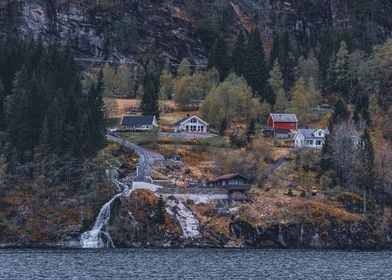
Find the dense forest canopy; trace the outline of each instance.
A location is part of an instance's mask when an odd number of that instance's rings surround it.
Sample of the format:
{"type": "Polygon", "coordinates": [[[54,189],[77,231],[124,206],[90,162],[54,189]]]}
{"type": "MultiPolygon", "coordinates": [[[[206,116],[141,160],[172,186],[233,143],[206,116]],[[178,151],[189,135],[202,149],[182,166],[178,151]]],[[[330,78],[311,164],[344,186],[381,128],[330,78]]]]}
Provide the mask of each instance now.
{"type": "Polygon", "coordinates": [[[73,52],[69,46],[63,47],[55,45],[44,47],[41,41],[23,41],[13,37],[9,37],[0,43],[0,153],[8,163],[8,170],[11,174],[16,171],[17,166],[43,160],[49,157],[57,156],[59,157],[66,156],[76,160],[82,160],[95,155],[103,147],[105,127],[103,116],[103,106],[101,86],[101,82],[88,88],[82,88],[80,71],[74,60],[73,52]]]}

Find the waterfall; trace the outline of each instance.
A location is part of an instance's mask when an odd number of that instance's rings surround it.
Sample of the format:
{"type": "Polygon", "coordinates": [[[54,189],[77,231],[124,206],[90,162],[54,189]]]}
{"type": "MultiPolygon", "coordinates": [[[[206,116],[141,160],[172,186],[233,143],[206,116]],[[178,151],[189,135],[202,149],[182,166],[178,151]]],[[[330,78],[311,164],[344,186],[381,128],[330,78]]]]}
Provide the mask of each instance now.
{"type": "Polygon", "coordinates": [[[116,187],[120,192],[113,197],[106,203],[102,206],[91,230],[83,233],[81,236],[80,243],[83,248],[95,248],[114,247],[112,239],[109,233],[109,227],[111,208],[112,203],[119,197],[128,193],[129,189],[128,185],[120,182],[118,178],[118,174],[116,170],[107,170],[107,175],[112,183],[114,183],[116,187]]]}
{"type": "Polygon", "coordinates": [[[184,238],[196,238],[200,237],[199,222],[191,210],[186,207],[183,202],[170,199],[166,201],[168,206],[167,205],[166,211],[172,216],[176,217],[182,229],[184,238]]]}

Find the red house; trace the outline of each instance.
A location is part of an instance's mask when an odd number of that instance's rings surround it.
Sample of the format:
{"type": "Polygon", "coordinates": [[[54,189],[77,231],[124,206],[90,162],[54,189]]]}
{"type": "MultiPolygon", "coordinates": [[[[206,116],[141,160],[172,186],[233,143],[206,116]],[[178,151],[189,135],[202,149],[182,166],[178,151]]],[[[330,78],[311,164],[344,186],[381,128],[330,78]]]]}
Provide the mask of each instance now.
{"type": "Polygon", "coordinates": [[[298,130],[298,120],[295,114],[285,114],[271,113],[269,117],[267,122],[268,126],[274,129],[279,130],[287,130],[294,131],[298,130]]]}

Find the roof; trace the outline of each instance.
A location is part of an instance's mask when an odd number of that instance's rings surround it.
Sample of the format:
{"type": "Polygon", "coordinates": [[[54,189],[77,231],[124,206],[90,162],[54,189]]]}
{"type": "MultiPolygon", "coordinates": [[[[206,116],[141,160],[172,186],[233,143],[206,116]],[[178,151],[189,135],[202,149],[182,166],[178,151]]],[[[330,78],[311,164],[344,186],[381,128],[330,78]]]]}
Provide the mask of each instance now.
{"type": "Polygon", "coordinates": [[[229,174],[225,174],[215,178],[210,182],[214,182],[222,180],[228,180],[234,178],[238,176],[246,180],[248,180],[248,178],[237,173],[231,173],[229,174]]]}
{"type": "Polygon", "coordinates": [[[182,118],[174,123],[172,126],[178,126],[190,119],[194,118],[194,117],[198,119],[198,120],[202,122],[208,126],[209,124],[200,118],[196,116],[192,115],[194,116],[187,116],[183,118],[182,118]]]}
{"type": "Polygon", "coordinates": [[[121,121],[121,125],[130,126],[150,125],[152,125],[154,121],[155,117],[154,115],[142,115],[138,116],[123,116],[121,121]]]}
{"type": "MultiPolygon", "coordinates": [[[[308,138],[325,138],[323,137],[319,137],[315,135],[315,131],[316,133],[319,129],[300,129],[297,131],[301,132],[305,139],[308,138]]],[[[329,130],[327,129],[321,129],[322,130],[328,135],[329,134],[329,130]]]]}
{"type": "Polygon", "coordinates": [[[273,121],[276,122],[298,122],[298,120],[295,114],[283,114],[271,113],[270,115],[273,121]]]}

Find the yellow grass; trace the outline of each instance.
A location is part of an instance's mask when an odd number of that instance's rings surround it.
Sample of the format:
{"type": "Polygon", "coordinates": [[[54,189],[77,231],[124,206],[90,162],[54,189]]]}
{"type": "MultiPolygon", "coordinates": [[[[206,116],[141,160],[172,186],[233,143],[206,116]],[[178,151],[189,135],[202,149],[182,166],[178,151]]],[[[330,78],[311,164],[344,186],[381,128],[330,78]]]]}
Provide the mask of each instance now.
{"type": "Polygon", "coordinates": [[[362,221],[366,219],[363,215],[351,213],[344,209],[340,203],[328,200],[322,201],[317,199],[309,198],[290,197],[282,194],[277,191],[272,190],[264,193],[253,193],[253,203],[241,206],[239,210],[239,215],[246,221],[255,226],[267,227],[277,223],[301,223],[309,221],[328,222],[329,217],[339,222],[362,221]]]}

